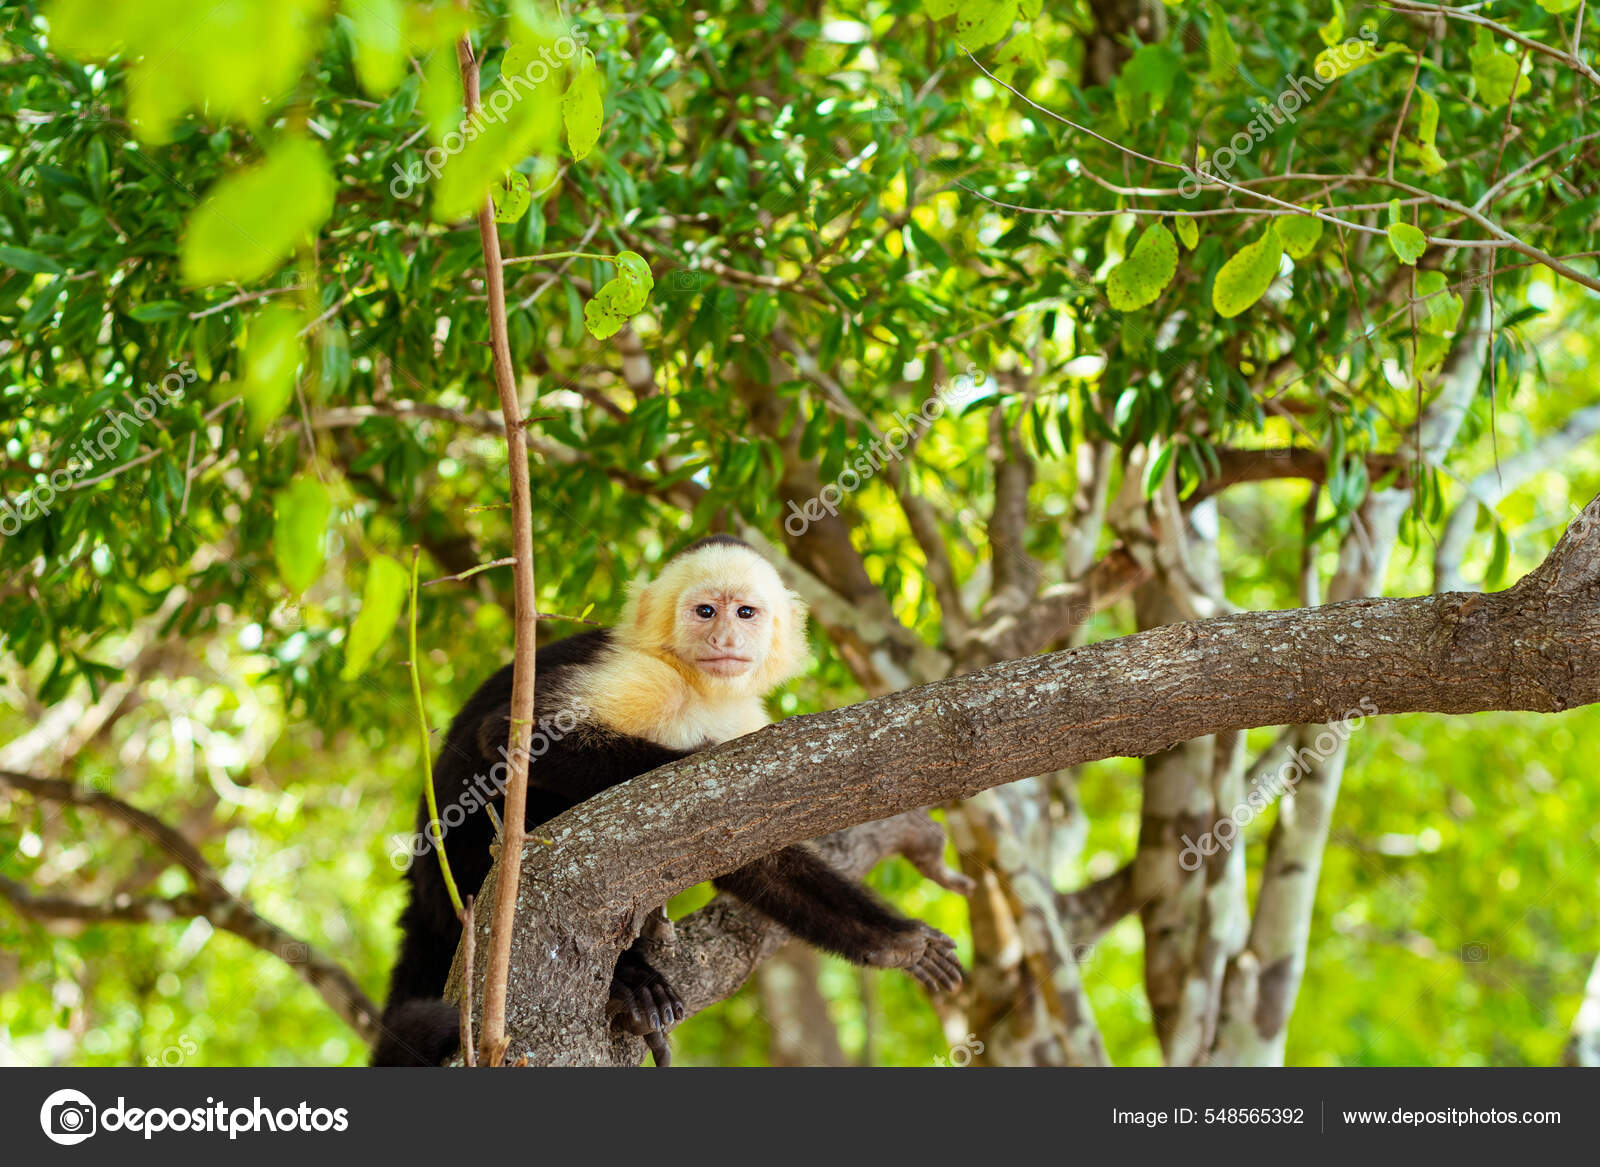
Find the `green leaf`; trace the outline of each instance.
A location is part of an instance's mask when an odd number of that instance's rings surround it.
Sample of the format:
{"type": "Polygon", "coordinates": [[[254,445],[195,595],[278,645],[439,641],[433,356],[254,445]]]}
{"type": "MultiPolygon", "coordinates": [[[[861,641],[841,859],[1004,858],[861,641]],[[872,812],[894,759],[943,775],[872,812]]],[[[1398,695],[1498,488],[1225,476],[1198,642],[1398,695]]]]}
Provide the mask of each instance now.
{"type": "Polygon", "coordinates": [[[97,201],[103,201],[106,194],[109,165],[108,149],[103,138],[96,136],[90,143],[86,153],[86,172],[92,192],[97,201]]]}
{"type": "Polygon", "coordinates": [[[643,309],[647,301],[649,292],[653,287],[653,279],[648,262],[638,253],[631,251],[622,251],[615,257],[619,269],[617,277],[610,284],[622,284],[622,289],[618,294],[618,303],[621,310],[631,315],[643,309]]]}
{"type": "Polygon", "coordinates": [[[1438,336],[1447,335],[1455,326],[1461,315],[1463,303],[1459,295],[1448,290],[1448,279],[1444,273],[1436,270],[1426,270],[1416,273],[1415,296],[1417,302],[1417,327],[1427,333],[1438,336]]]}
{"type": "Polygon", "coordinates": [[[1009,78],[1019,67],[1028,66],[1039,72],[1045,72],[1048,67],[1045,47],[1038,37],[1030,32],[1011,37],[996,55],[994,70],[998,76],[1009,78]]]}
{"type": "Polygon", "coordinates": [[[1519,58],[1501,51],[1489,29],[1479,25],[1469,56],[1472,63],[1472,74],[1480,97],[1491,107],[1505,105],[1515,96],[1525,93],[1530,85],[1529,79],[1519,73],[1519,58]]]}
{"type": "Polygon", "coordinates": [[[1159,451],[1147,461],[1144,471],[1142,483],[1144,497],[1148,498],[1153,497],[1164,481],[1177,447],[1175,443],[1168,442],[1160,447],[1159,451]]]}
{"type": "Polygon", "coordinates": [[[102,59],[118,53],[129,70],[118,86],[137,136],[148,143],[170,141],[186,110],[201,110],[211,126],[238,121],[255,128],[270,121],[285,100],[292,97],[324,28],[327,0],[209,0],[199,5],[180,0],[141,0],[137,3],[107,3],[103,0],[57,0],[48,7],[51,51],[88,59],[102,59]]]}
{"type": "Polygon", "coordinates": [[[341,0],[340,11],[351,20],[353,57],[356,74],[364,90],[372,97],[385,97],[405,79],[407,55],[403,32],[404,18],[400,0],[341,0]]]}
{"type": "Polygon", "coordinates": [[[1563,14],[1577,7],[1581,0],[1538,0],[1540,7],[1550,14],[1563,14]]]}
{"type": "Polygon", "coordinates": [[[519,220],[531,204],[531,191],[528,177],[520,172],[512,171],[505,175],[504,181],[492,191],[492,198],[495,221],[499,223],[513,223],[519,220]]]}
{"type": "MultiPolygon", "coordinates": [[[[1324,229],[1324,220],[1312,215],[1293,215],[1280,218],[1277,223],[1277,231],[1286,253],[1292,258],[1298,260],[1308,255],[1320,239],[1324,229]]],[[[1320,209],[1320,204],[1315,204],[1312,209],[1320,209]]]]}
{"type": "Polygon", "coordinates": [[[1118,432],[1125,431],[1139,402],[1140,396],[1137,388],[1129,385],[1119,396],[1114,406],[1113,417],[1113,422],[1118,432]]]}
{"type": "Polygon", "coordinates": [[[1275,278],[1283,251],[1283,245],[1273,225],[1269,224],[1268,228],[1259,239],[1243,247],[1222,266],[1214,281],[1212,295],[1213,305],[1218,314],[1226,318],[1237,316],[1260,299],[1275,278]]]}
{"type": "Polygon", "coordinates": [[[1010,31],[1017,14],[1017,0],[961,0],[958,4],[956,34],[961,43],[969,48],[977,48],[997,42],[1010,31]]]}
{"type": "Polygon", "coordinates": [[[176,318],[186,314],[187,309],[184,304],[171,300],[156,300],[137,305],[128,311],[128,316],[142,323],[151,323],[176,318]]]}
{"type": "Polygon", "coordinates": [[[585,48],[582,61],[563,98],[562,109],[569,147],[574,160],[580,160],[590,153],[598,139],[603,125],[603,77],[596,64],[594,54],[585,48]]]}
{"type": "Polygon", "coordinates": [[[1131,254],[1110,273],[1107,283],[1108,300],[1113,308],[1123,311],[1138,309],[1154,301],[1171,282],[1176,272],[1178,253],[1177,245],[1171,233],[1158,222],[1145,230],[1131,254]]]}
{"type": "Polygon", "coordinates": [[[960,5],[960,0],[924,0],[924,8],[930,18],[934,20],[939,20],[954,14],[960,5]]]}
{"type": "Polygon", "coordinates": [[[0,265],[24,272],[38,274],[62,275],[65,270],[52,259],[41,253],[30,249],[0,245],[0,265]]]}
{"type": "Polygon", "coordinates": [[[1390,223],[1387,229],[1387,234],[1391,248],[1403,264],[1414,265],[1417,259],[1425,252],[1427,245],[1427,238],[1421,230],[1408,223],[1390,223]]]}
{"type": "Polygon", "coordinates": [[[318,146],[303,137],[285,139],[261,162],[228,175],[215,184],[191,216],[181,247],[181,264],[184,282],[192,286],[234,281],[251,284],[272,272],[319,229],[332,213],[336,185],[318,146]]]}
{"type": "Polygon", "coordinates": [[[340,677],[347,681],[359,677],[376,652],[393,632],[409,591],[409,572],[394,558],[379,555],[373,558],[368,566],[359,613],[352,626],[344,650],[345,660],[340,677]]]}
{"type": "Polygon", "coordinates": [[[648,262],[636,252],[622,251],[615,258],[619,274],[599,287],[584,308],[584,317],[587,329],[596,339],[605,339],[615,334],[629,317],[642,310],[647,302],[653,281],[648,262]]]}
{"type": "Polygon", "coordinates": [[[1313,63],[1313,70],[1318,78],[1330,82],[1346,75],[1399,49],[1403,50],[1404,46],[1390,45],[1381,50],[1375,49],[1369,41],[1349,39],[1330,46],[1319,52],[1313,63]]]}
{"type": "Polygon", "coordinates": [[[456,56],[452,46],[446,42],[435,47],[423,62],[423,79],[418,101],[432,141],[436,143],[443,143],[451,132],[458,130],[464,120],[464,108],[456,56]]]}
{"type": "Polygon", "coordinates": [[[303,312],[284,306],[269,306],[252,315],[247,325],[244,345],[243,376],[239,388],[250,423],[250,432],[258,437],[269,424],[280,416],[291,400],[304,348],[299,333],[306,323],[303,312]]]}
{"type": "Polygon", "coordinates": [[[1333,15],[1327,22],[1318,28],[1319,36],[1326,46],[1332,47],[1344,40],[1344,20],[1345,14],[1343,6],[1340,0],[1333,0],[1333,15]]]}
{"type": "Polygon", "coordinates": [[[1185,215],[1180,215],[1175,218],[1174,224],[1178,238],[1188,250],[1193,251],[1197,245],[1199,237],[1198,227],[1193,217],[1185,215]]]}
{"type": "Polygon", "coordinates": [[[324,563],[324,537],[332,507],[328,490],[313,476],[301,474],[274,497],[275,507],[273,553],[280,574],[289,588],[296,594],[302,593],[320,578],[324,563]]]}
{"type": "Polygon", "coordinates": [[[1207,36],[1208,75],[1213,82],[1226,83],[1236,75],[1239,64],[1238,50],[1228,26],[1226,14],[1217,0],[1212,0],[1206,5],[1209,24],[1207,36]]]}
{"type": "Polygon", "coordinates": [[[1417,139],[1402,142],[1402,154],[1416,163],[1423,172],[1431,177],[1446,169],[1446,161],[1436,147],[1436,137],[1440,111],[1437,99],[1425,90],[1418,90],[1419,127],[1417,139]]]}
{"type": "Polygon", "coordinates": [[[1142,46],[1134,52],[1116,79],[1113,89],[1118,110],[1124,124],[1131,128],[1146,122],[1163,109],[1183,66],[1182,57],[1162,42],[1142,46]]]}

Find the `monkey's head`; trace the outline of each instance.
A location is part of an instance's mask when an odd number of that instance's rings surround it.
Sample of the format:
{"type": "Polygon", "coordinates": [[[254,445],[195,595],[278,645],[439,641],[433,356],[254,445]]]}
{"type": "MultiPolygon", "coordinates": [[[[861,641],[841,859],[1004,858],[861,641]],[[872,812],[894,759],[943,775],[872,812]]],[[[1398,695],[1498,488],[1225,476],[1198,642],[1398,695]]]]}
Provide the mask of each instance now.
{"type": "Polygon", "coordinates": [[[775,569],[748,545],[730,536],[720,535],[697,541],[669,561],[654,581],[632,590],[615,635],[626,645],[652,653],[677,668],[696,689],[715,697],[761,696],[804,669],[807,656],[805,632],[806,609],[802,600],[786,588],[775,569]]]}

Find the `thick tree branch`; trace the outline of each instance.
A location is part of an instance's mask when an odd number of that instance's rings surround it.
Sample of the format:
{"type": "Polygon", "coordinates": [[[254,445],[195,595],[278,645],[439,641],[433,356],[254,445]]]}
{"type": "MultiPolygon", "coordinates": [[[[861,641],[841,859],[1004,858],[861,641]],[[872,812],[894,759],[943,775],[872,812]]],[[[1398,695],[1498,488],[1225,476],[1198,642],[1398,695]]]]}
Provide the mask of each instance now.
{"type": "MultiPolygon", "coordinates": [[[[1191,506],[1236,484],[1279,479],[1299,479],[1319,483],[1326,482],[1328,467],[1326,452],[1304,447],[1282,447],[1255,449],[1232,447],[1216,448],[1219,465],[1217,473],[1201,481],[1197,487],[1184,501],[1186,506],[1191,506]]],[[[1415,458],[1404,454],[1370,454],[1365,458],[1369,480],[1376,481],[1393,471],[1399,473],[1395,486],[1408,486],[1407,476],[1415,458]]]]}
{"type": "Polygon", "coordinates": [[[1600,700],[1600,502],[1593,500],[1540,568],[1516,586],[1500,593],[1358,600],[1312,609],[1231,614],[1005,664],[832,711],[794,718],[626,783],[566,813],[543,828],[553,843],[523,853],[524,887],[513,951],[514,983],[509,1022],[514,1048],[536,1063],[601,1061],[603,998],[611,964],[649,911],[675,893],[790,843],[971,794],[1002,783],[1110,756],[1144,756],[1207,733],[1334,720],[1353,708],[1370,715],[1406,712],[1555,711],[1600,700]]]}
{"type": "Polygon", "coordinates": [[[1079,943],[1092,945],[1121,920],[1136,909],[1138,905],[1133,893],[1133,868],[1130,862],[1111,874],[1070,893],[1058,893],[1057,910],[1079,943]]]}

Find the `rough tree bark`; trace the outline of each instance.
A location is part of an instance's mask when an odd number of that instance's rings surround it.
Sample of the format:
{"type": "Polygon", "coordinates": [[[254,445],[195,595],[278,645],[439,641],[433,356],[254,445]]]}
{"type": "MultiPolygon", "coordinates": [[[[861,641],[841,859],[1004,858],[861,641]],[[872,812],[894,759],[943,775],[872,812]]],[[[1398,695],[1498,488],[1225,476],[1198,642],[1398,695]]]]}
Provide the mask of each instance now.
{"type": "MultiPolygon", "coordinates": [[[[652,909],[680,891],[785,845],[1102,757],[1147,755],[1208,733],[1331,721],[1355,707],[1379,714],[1409,712],[1556,711],[1600,700],[1600,510],[1599,497],[1588,505],[1541,566],[1505,592],[1359,600],[1308,609],[1232,614],[1003,664],[836,710],[794,718],[626,783],[562,815],[543,830],[552,842],[524,849],[508,1023],[512,1061],[524,1055],[530,1064],[625,1064],[639,1061],[643,1045],[608,1032],[602,1014],[612,965],[652,909]]],[[[737,988],[751,968],[724,951],[751,952],[733,923],[702,914],[679,931],[668,973],[693,1011],[737,988]]]]}

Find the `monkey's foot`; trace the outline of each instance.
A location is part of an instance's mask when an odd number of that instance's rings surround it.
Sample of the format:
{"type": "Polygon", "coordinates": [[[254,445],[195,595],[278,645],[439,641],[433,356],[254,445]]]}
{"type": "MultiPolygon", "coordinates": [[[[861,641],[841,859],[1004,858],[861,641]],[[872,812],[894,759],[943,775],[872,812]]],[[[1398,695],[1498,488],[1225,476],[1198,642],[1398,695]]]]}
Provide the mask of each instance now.
{"type": "Polygon", "coordinates": [[[670,1053],[664,1034],[686,1017],[686,1007],[667,981],[644,961],[626,954],[615,971],[606,1012],[615,1027],[644,1038],[658,1068],[670,1064],[670,1053]]]}
{"type": "Polygon", "coordinates": [[[871,963],[881,966],[902,968],[932,992],[952,991],[962,984],[963,971],[955,955],[955,942],[943,933],[917,920],[911,929],[898,935],[890,945],[878,951],[871,963]]]}
{"type": "Polygon", "coordinates": [[[627,985],[619,979],[613,982],[607,1011],[616,1026],[630,1033],[642,1036],[654,1032],[668,1030],[686,1017],[686,1009],[674,990],[662,978],[643,985],[627,985]]]}

